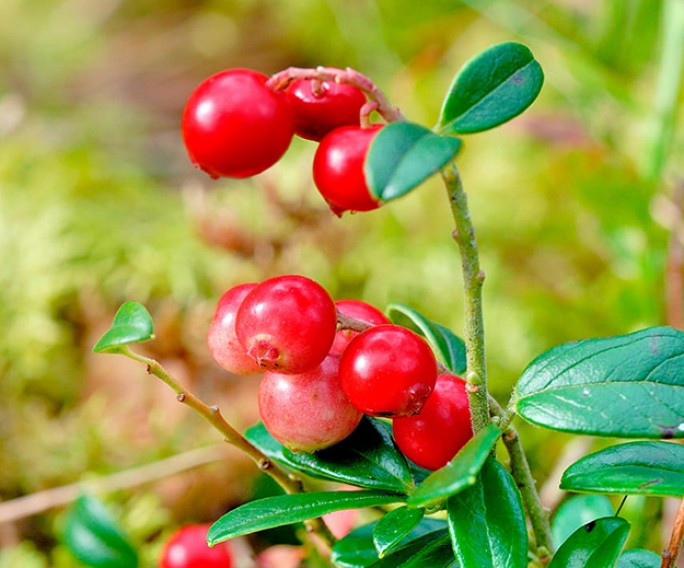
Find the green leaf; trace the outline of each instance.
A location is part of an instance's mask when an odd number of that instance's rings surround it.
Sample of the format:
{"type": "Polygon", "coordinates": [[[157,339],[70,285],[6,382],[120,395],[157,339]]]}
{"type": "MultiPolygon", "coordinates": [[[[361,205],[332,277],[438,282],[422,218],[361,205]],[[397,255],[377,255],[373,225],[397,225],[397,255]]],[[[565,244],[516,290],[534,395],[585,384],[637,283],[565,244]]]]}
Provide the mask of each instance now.
{"type": "MultiPolygon", "coordinates": [[[[373,542],[373,533],[379,521],[375,521],[362,526],[355,529],[335,544],[332,553],[332,560],[335,566],[342,568],[359,568],[366,567],[378,560],[378,553],[373,542]]],[[[424,535],[437,532],[446,534],[446,521],[428,518],[423,518],[418,524],[400,543],[402,547],[424,535]]]]}
{"type": "Polygon", "coordinates": [[[662,559],[659,555],[651,551],[642,549],[634,549],[626,551],[620,556],[616,565],[616,568],[660,568],[662,559]]]}
{"type": "Polygon", "coordinates": [[[533,361],[520,378],[516,387],[516,409],[519,415],[531,423],[561,431],[613,437],[684,438],[684,334],[670,327],[656,327],[621,336],[578,341],[561,345],[546,352],[533,361]]]}
{"type": "Polygon", "coordinates": [[[451,134],[462,134],[480,132],[497,126],[511,119],[524,111],[535,100],[541,89],[544,80],[542,68],[526,46],[512,41],[492,46],[469,61],[456,76],[443,103],[438,125],[440,132],[451,134]]]}
{"type": "Polygon", "coordinates": [[[123,346],[148,340],[154,337],[152,318],[146,308],[138,302],[126,302],[119,309],[115,315],[111,327],[100,339],[94,347],[92,351],[99,352],[109,352],[111,353],[119,351],[123,346]]]}
{"type": "Polygon", "coordinates": [[[616,562],[629,533],[630,525],[626,520],[618,517],[607,517],[589,522],[575,531],[560,547],[549,564],[549,568],[612,568],[616,562]]]}
{"type": "Polygon", "coordinates": [[[451,546],[449,534],[446,530],[427,534],[399,548],[392,553],[370,564],[368,568],[458,568],[451,546]]]}
{"type": "Polygon", "coordinates": [[[451,136],[441,136],[422,126],[408,122],[394,122],[383,127],[373,139],[364,166],[365,175],[371,194],[382,201],[388,201],[404,195],[440,170],[455,157],[462,145],[460,140],[451,136]]]}
{"type": "Polygon", "coordinates": [[[88,566],[106,568],[134,568],[138,566],[138,557],[136,551],[102,503],[95,498],[87,495],[82,495],[76,500],[67,513],[64,535],[65,544],[75,557],[88,566]]]}
{"type": "Polygon", "coordinates": [[[501,430],[496,426],[489,424],[469,441],[447,465],[428,476],[408,498],[407,504],[412,507],[430,507],[438,504],[455,494],[476,483],[478,474],[484,463],[501,434],[501,430]]]}
{"type": "Polygon", "coordinates": [[[464,373],[466,369],[466,353],[464,341],[446,327],[431,321],[412,308],[400,303],[390,303],[385,311],[393,323],[407,327],[419,333],[424,336],[439,359],[452,372],[458,375],[464,373]]]}
{"type": "Polygon", "coordinates": [[[373,531],[373,541],[380,557],[382,557],[390,550],[399,544],[415,527],[423,518],[425,513],[424,509],[415,509],[404,506],[393,510],[386,514],[378,523],[373,531]]]}
{"type": "Polygon", "coordinates": [[[526,568],[528,563],[527,528],[520,495],[514,480],[501,464],[491,457],[483,466],[478,483],[449,498],[447,507],[451,537],[456,557],[462,566],[522,568],[526,568]]]}
{"type": "Polygon", "coordinates": [[[675,443],[639,441],[613,446],[586,456],[573,464],[564,473],[561,480],[561,488],[569,491],[606,493],[631,494],[684,497],[684,445],[675,443]]]}
{"type": "Polygon", "coordinates": [[[565,500],[558,508],[553,516],[551,525],[553,541],[557,546],[564,542],[567,538],[579,528],[591,521],[596,519],[613,515],[614,511],[613,507],[609,499],[603,495],[574,495],[565,500]]]}
{"type": "Polygon", "coordinates": [[[208,533],[207,541],[211,545],[239,536],[315,518],[334,511],[371,507],[401,502],[403,497],[393,493],[371,490],[363,491],[324,491],[282,495],[260,499],[246,503],[224,515],[212,525],[208,533]]]}
{"type": "Polygon", "coordinates": [[[411,472],[403,455],[396,446],[387,426],[380,420],[364,417],[357,429],[346,439],[332,447],[312,454],[291,452],[271,436],[261,423],[245,431],[245,437],[270,458],[313,477],[341,482],[361,487],[406,493],[414,488],[411,472]]]}

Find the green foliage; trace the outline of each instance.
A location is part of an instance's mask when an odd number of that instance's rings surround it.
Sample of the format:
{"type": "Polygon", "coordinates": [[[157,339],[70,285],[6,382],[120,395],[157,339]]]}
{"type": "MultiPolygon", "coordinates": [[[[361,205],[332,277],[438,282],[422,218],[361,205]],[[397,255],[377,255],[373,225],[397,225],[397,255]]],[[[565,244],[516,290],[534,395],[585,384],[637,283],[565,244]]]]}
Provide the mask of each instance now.
{"type": "Polygon", "coordinates": [[[136,302],[129,301],[123,304],[115,314],[111,327],[100,339],[92,349],[96,352],[118,352],[124,346],[149,340],[154,338],[153,325],[151,316],[145,307],[136,302]]]}
{"type": "Polygon", "coordinates": [[[373,529],[373,543],[378,553],[381,558],[398,545],[420,522],[424,518],[425,510],[401,506],[389,512],[383,517],[378,522],[373,529]]]}
{"type": "Polygon", "coordinates": [[[608,517],[614,513],[613,507],[609,499],[602,495],[574,495],[565,500],[557,509],[554,514],[551,527],[553,536],[553,541],[558,545],[562,543],[574,532],[581,527],[590,522],[602,517],[608,517]]]}
{"type": "Polygon", "coordinates": [[[578,529],[561,545],[550,563],[548,568],[565,568],[573,566],[590,566],[598,568],[611,568],[615,565],[629,532],[629,523],[620,517],[608,517],[591,521],[578,529]]]}

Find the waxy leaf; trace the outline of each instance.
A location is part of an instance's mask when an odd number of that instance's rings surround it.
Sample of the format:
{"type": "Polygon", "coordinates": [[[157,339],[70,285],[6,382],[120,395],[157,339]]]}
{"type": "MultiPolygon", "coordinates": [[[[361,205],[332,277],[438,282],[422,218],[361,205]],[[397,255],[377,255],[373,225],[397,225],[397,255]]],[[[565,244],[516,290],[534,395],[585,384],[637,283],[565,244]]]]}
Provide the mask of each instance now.
{"type": "Polygon", "coordinates": [[[415,509],[404,506],[393,510],[388,513],[378,522],[373,531],[373,541],[380,557],[383,557],[387,551],[398,545],[415,527],[423,518],[425,511],[422,509],[415,509]]]}
{"type": "Polygon", "coordinates": [[[582,568],[586,567],[597,568],[613,568],[617,560],[628,535],[630,526],[626,520],[618,517],[608,517],[592,521],[575,531],[560,547],[549,564],[549,568],[582,568]]]}
{"type": "Polygon", "coordinates": [[[255,500],[244,504],[222,516],[211,526],[207,536],[207,542],[211,545],[236,537],[267,529],[295,523],[318,517],[335,511],[371,507],[401,502],[404,497],[392,493],[370,490],[363,491],[323,491],[282,495],[255,500]]]}
{"type": "Polygon", "coordinates": [[[521,113],[535,100],[541,89],[544,80],[542,68],[526,46],[512,41],[492,46],[466,63],[455,78],[443,103],[438,125],[440,133],[461,134],[480,132],[497,126],[511,119],[521,113]]]}
{"type": "Polygon", "coordinates": [[[503,566],[510,568],[526,568],[528,563],[527,552],[527,530],[521,497],[514,480],[501,464],[490,457],[481,470],[478,482],[450,498],[447,504],[449,526],[454,552],[461,566],[477,566],[483,568],[497,568],[503,566]]]}
{"type": "Polygon", "coordinates": [[[451,372],[458,375],[466,372],[466,353],[464,341],[446,327],[431,321],[412,308],[400,303],[390,303],[385,311],[393,323],[410,328],[424,336],[437,356],[451,372]]]}
{"type": "Polygon", "coordinates": [[[100,339],[94,347],[92,351],[99,352],[118,352],[122,347],[131,344],[145,341],[154,338],[153,326],[151,316],[145,307],[139,303],[135,302],[126,302],[119,309],[115,315],[111,327],[100,339]]]}
{"type": "Polygon", "coordinates": [[[134,568],[138,566],[138,559],[136,551],[101,502],[95,498],[87,495],[82,495],[72,505],[67,515],[64,536],[65,544],[75,557],[88,566],[106,568],[134,568]]]}
{"type": "Polygon", "coordinates": [[[408,122],[394,122],[383,127],[374,137],[369,149],[364,166],[365,177],[372,196],[384,202],[402,196],[439,171],[456,156],[462,145],[460,140],[451,136],[441,136],[422,126],[408,122]]]}
{"type": "Polygon", "coordinates": [[[684,445],[666,442],[633,442],[613,446],[589,455],[572,464],[564,473],[561,480],[561,488],[566,490],[584,492],[630,494],[684,497],[684,445]]]}
{"type": "Polygon", "coordinates": [[[470,440],[464,446],[446,466],[434,472],[424,480],[408,498],[407,504],[412,507],[430,507],[438,504],[468,487],[476,483],[478,474],[501,434],[501,430],[496,426],[489,424],[470,440]]]}
{"type": "Polygon", "coordinates": [[[458,568],[451,546],[449,535],[447,531],[440,531],[425,535],[401,547],[384,557],[369,565],[367,568],[458,568]]]}
{"type": "Polygon", "coordinates": [[[632,549],[624,552],[619,558],[615,568],[661,568],[662,557],[651,551],[642,549],[632,549]]]}
{"type": "Polygon", "coordinates": [[[613,515],[614,511],[611,501],[604,495],[574,495],[565,500],[557,509],[552,519],[551,526],[553,541],[557,546],[564,542],[567,538],[579,528],[591,521],[596,519],[613,515]]]}
{"type": "MultiPolygon", "coordinates": [[[[372,564],[380,558],[373,542],[373,533],[379,521],[375,521],[362,526],[355,529],[336,543],[333,548],[332,555],[332,560],[335,566],[342,568],[364,568],[372,564]]],[[[422,536],[431,533],[437,533],[433,538],[448,536],[446,521],[437,519],[423,518],[418,524],[400,543],[402,548],[410,543],[414,543],[414,548],[418,549],[426,543],[417,539],[422,536]]]]}
{"type": "Polygon", "coordinates": [[[617,337],[584,340],[561,345],[546,352],[533,361],[520,378],[516,387],[516,409],[519,415],[529,422],[552,429],[570,432],[613,437],[684,438],[684,334],[670,327],[656,327],[617,337]]]}
{"type": "Polygon", "coordinates": [[[261,423],[245,431],[245,437],[270,458],[313,477],[341,482],[361,487],[406,493],[415,487],[410,470],[406,460],[396,446],[387,426],[377,419],[364,417],[355,431],[346,439],[332,447],[312,454],[291,452],[271,436],[261,423]]]}

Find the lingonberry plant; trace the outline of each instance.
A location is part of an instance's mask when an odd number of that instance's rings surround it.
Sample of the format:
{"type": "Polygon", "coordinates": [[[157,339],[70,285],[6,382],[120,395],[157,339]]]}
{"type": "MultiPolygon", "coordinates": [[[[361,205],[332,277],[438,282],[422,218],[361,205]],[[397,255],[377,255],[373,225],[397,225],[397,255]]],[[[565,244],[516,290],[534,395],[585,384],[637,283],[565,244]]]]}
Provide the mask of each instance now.
{"type": "Polygon", "coordinates": [[[212,548],[207,545],[206,538],[210,526],[206,524],[192,524],[181,527],[169,537],[164,546],[158,568],[230,568],[234,567],[233,555],[226,542],[212,548]]]}
{"type": "Polygon", "coordinates": [[[509,401],[503,406],[489,394],[485,352],[482,295],[484,281],[473,224],[456,159],[462,145],[461,136],[494,128],[520,114],[535,100],[544,82],[541,67],[527,47],[511,42],[496,45],[476,56],[457,74],[444,99],[437,125],[431,129],[407,120],[369,79],[351,69],[288,69],[267,79],[255,72],[231,69],[211,78],[191,96],[182,125],[191,160],[212,176],[240,177],[263,170],[281,157],[297,123],[302,134],[321,141],[313,164],[316,185],[335,212],[364,210],[392,202],[437,173],[443,179],[456,228],[452,234],[461,256],[465,311],[463,337],[402,304],[390,304],[384,311],[392,324],[334,302],[321,286],[302,276],[286,275],[226,293],[220,300],[208,333],[209,349],[220,364],[233,372],[265,369],[258,398],[262,422],[239,434],[220,413],[177,382],[158,362],[139,354],[131,345],[154,338],[151,316],[135,301],[124,304],[94,350],[119,354],[141,362],[175,392],[178,399],[196,411],[282,487],[284,494],[246,503],[226,513],[211,526],[206,537],[211,546],[261,530],[303,522],[336,567],[553,567],[672,566],[684,531],[684,508],[680,509],[669,548],[660,556],[645,550],[623,550],[631,525],[608,505],[598,508],[575,496],[549,523],[513,419],[561,432],[631,440],[585,456],[566,468],[560,488],[573,493],[684,496],[684,446],[671,441],[684,438],[684,333],[668,327],[655,327],[620,336],[574,341],[542,353],[521,373],[509,401]],[[338,541],[321,517],[338,510],[373,508],[376,516],[338,541]],[[341,483],[358,490],[303,490],[306,477],[341,483]],[[352,90],[363,93],[364,102],[341,97],[352,90]],[[353,107],[360,115],[352,121],[345,112],[353,107]],[[357,335],[335,342],[340,332],[357,335]],[[382,121],[371,125],[373,110],[382,121]]]}

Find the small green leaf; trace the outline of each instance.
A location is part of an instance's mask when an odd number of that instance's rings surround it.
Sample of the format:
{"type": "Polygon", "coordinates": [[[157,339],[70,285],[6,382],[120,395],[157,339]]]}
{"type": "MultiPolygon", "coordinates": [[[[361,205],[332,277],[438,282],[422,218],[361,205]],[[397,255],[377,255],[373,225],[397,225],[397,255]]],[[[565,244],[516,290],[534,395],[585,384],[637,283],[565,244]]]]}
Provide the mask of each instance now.
{"type": "Polygon", "coordinates": [[[449,534],[446,530],[427,534],[397,549],[390,554],[369,565],[368,568],[458,568],[451,546],[449,534]]]}
{"type": "Polygon", "coordinates": [[[501,430],[496,426],[489,424],[469,441],[447,465],[428,476],[408,498],[407,504],[412,507],[430,507],[438,504],[468,487],[476,483],[478,474],[484,463],[501,434],[501,430]]]}
{"type": "Polygon", "coordinates": [[[619,558],[615,568],[661,568],[662,557],[651,551],[642,549],[633,549],[624,552],[619,558]]]}
{"type": "Polygon", "coordinates": [[[570,568],[574,567],[613,568],[629,533],[630,525],[626,520],[618,517],[607,517],[589,522],[575,531],[560,547],[549,564],[549,568],[570,568]]]}
{"type": "MultiPolygon", "coordinates": [[[[332,553],[332,560],[335,566],[342,568],[364,568],[378,560],[378,553],[373,543],[373,533],[379,521],[375,521],[362,526],[355,529],[335,544],[332,553]]],[[[446,521],[428,518],[423,518],[418,524],[400,543],[401,547],[415,541],[424,535],[437,532],[444,536],[447,529],[446,521]]]]}
{"type": "Polygon", "coordinates": [[[65,544],[75,557],[88,566],[99,568],[134,568],[138,566],[138,557],[136,551],[101,502],[93,497],[86,495],[82,495],[73,504],[67,514],[64,536],[65,544]]]}
{"type": "Polygon", "coordinates": [[[126,302],[119,309],[115,315],[111,327],[100,339],[94,347],[92,351],[99,352],[115,352],[119,351],[121,347],[131,344],[145,341],[153,338],[154,336],[152,320],[150,314],[144,306],[136,302],[126,302]]]}
{"type": "Polygon", "coordinates": [[[530,106],[540,92],[544,80],[542,68],[526,46],[512,41],[492,46],[469,61],[456,76],[443,103],[438,125],[441,132],[451,134],[462,134],[480,132],[497,126],[517,116],[530,106]]]}
{"type": "Polygon", "coordinates": [[[452,544],[456,557],[462,566],[522,568],[527,568],[527,530],[521,497],[514,480],[501,464],[491,457],[483,466],[477,483],[450,498],[447,507],[452,544]]]}
{"type": "Polygon", "coordinates": [[[578,341],[561,345],[542,354],[529,365],[516,385],[516,409],[519,415],[529,422],[552,429],[569,432],[614,437],[684,438],[684,333],[668,327],[656,327],[621,336],[578,341]]]}
{"type": "Polygon", "coordinates": [[[460,140],[451,136],[441,136],[422,126],[408,122],[394,122],[383,127],[373,139],[364,166],[365,175],[371,194],[381,201],[388,201],[402,196],[436,173],[455,157],[462,145],[460,140]]]}
{"type": "Polygon", "coordinates": [[[415,509],[404,506],[393,510],[386,514],[378,523],[373,531],[373,541],[380,557],[384,556],[386,552],[397,546],[415,527],[423,518],[425,511],[422,509],[415,509]]]}
{"type": "Polygon", "coordinates": [[[399,495],[381,491],[368,490],[364,491],[324,491],[282,495],[260,499],[246,503],[224,515],[211,526],[207,538],[208,544],[213,545],[235,537],[315,518],[334,511],[378,506],[401,502],[404,498],[399,495]]]}
{"type": "Polygon", "coordinates": [[[603,495],[574,495],[565,500],[558,508],[553,516],[551,525],[553,541],[557,546],[564,542],[567,538],[579,528],[591,521],[596,519],[613,515],[614,513],[613,507],[609,499],[603,495]]]}
{"type": "Polygon", "coordinates": [[[652,442],[640,441],[613,446],[589,455],[572,464],[564,473],[561,480],[561,489],[585,492],[631,494],[684,497],[684,445],[666,442],[652,442]]]}
{"type": "Polygon", "coordinates": [[[411,329],[424,336],[437,356],[452,373],[459,374],[465,373],[466,368],[466,354],[464,341],[446,327],[431,321],[412,308],[400,303],[390,303],[385,310],[388,316],[394,323],[411,329]]]}
{"type": "Polygon", "coordinates": [[[313,477],[342,482],[360,487],[406,493],[414,488],[411,472],[406,460],[396,446],[387,426],[382,422],[373,418],[365,417],[351,436],[332,447],[312,454],[291,452],[271,436],[261,423],[245,431],[245,437],[270,458],[313,477]]]}

